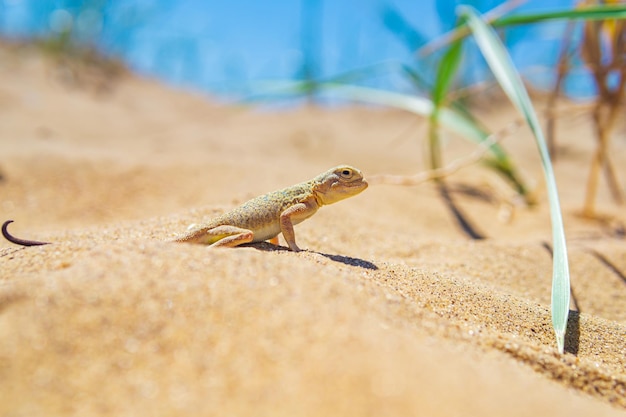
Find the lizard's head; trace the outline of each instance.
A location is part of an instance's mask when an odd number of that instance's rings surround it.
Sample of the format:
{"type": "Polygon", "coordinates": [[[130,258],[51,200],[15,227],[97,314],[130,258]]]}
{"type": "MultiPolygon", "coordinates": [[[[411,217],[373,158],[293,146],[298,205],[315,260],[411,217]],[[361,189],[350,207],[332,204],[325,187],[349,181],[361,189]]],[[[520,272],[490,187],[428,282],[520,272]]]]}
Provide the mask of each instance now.
{"type": "Polygon", "coordinates": [[[318,201],[325,205],[331,204],[360,193],[368,187],[368,183],[364,179],[361,171],[353,167],[345,165],[341,165],[330,170],[320,175],[314,180],[317,184],[314,190],[318,201]]]}

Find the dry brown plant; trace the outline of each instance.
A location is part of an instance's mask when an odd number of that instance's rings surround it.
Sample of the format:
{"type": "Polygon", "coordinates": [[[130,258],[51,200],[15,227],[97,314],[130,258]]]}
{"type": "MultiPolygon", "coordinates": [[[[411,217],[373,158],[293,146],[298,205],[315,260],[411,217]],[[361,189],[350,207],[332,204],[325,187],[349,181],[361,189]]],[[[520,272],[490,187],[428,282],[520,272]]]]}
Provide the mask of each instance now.
{"type": "MultiPolygon", "coordinates": [[[[607,20],[603,21],[589,21],[584,24],[584,36],[581,48],[582,55],[594,78],[598,94],[592,114],[596,131],[597,146],[592,161],[583,210],[583,215],[590,217],[595,217],[595,204],[600,170],[603,170],[614,201],[618,204],[622,204],[624,200],[622,192],[611,161],[609,149],[610,141],[623,100],[626,83],[626,26],[623,20],[607,20]],[[612,78],[616,81],[612,87],[612,78]]],[[[607,3],[617,3],[621,0],[606,0],[607,3]]],[[[589,0],[584,4],[591,4],[596,3],[589,0]]]]}

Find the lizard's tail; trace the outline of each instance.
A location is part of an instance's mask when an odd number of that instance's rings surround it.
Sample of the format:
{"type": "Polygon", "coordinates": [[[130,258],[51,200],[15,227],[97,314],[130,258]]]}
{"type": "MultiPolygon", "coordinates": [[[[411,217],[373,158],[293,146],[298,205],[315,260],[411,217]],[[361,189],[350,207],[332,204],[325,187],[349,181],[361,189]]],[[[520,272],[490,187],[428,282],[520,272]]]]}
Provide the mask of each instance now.
{"type": "Polygon", "coordinates": [[[49,242],[45,242],[21,239],[13,236],[8,232],[7,228],[9,224],[13,222],[13,220],[8,220],[3,223],[2,228],[2,234],[6,240],[12,243],[23,246],[36,246],[49,244],[49,242]]]}

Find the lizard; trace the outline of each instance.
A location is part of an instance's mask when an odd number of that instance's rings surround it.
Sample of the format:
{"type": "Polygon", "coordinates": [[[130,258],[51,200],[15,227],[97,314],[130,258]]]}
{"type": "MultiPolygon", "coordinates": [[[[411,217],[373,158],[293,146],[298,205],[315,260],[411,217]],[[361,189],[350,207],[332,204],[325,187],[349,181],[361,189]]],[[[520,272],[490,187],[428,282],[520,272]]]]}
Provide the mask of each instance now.
{"type": "MultiPolygon", "coordinates": [[[[198,225],[192,224],[186,233],[174,239],[173,242],[204,244],[214,247],[233,247],[246,243],[269,241],[273,244],[278,244],[278,234],[282,233],[285,240],[291,250],[297,252],[301,250],[296,243],[294,226],[314,215],[320,207],[334,203],[361,193],[367,188],[368,184],[360,170],[347,165],[340,165],[329,170],[308,181],[262,195],[246,202],[230,211],[218,216],[207,222],[198,225]]],[[[8,232],[7,227],[13,220],[7,220],[2,227],[2,235],[10,242],[24,246],[44,245],[49,243],[16,238],[8,232]]]]}

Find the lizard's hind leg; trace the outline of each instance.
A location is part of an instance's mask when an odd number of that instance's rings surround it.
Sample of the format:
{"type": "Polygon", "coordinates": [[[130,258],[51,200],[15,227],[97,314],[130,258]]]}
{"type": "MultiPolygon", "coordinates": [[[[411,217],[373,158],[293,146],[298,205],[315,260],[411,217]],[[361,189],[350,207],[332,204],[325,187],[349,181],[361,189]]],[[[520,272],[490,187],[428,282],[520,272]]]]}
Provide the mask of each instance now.
{"type": "Polygon", "coordinates": [[[233,247],[252,242],[254,238],[254,231],[233,226],[223,225],[207,230],[206,233],[210,237],[208,241],[213,242],[209,247],[233,247]]]}

